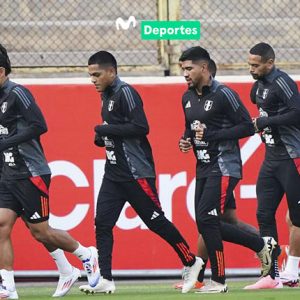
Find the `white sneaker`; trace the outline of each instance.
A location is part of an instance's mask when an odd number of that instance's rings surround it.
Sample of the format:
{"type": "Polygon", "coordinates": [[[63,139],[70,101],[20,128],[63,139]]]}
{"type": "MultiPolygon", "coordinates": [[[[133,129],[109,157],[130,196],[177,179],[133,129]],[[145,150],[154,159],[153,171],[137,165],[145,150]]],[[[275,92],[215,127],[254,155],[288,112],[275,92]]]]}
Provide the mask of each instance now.
{"type": "Polygon", "coordinates": [[[0,299],[17,299],[19,298],[16,290],[12,291],[7,290],[5,286],[1,285],[0,286],[0,299]]]}
{"type": "Polygon", "coordinates": [[[195,263],[190,267],[186,266],[184,267],[182,276],[183,280],[182,293],[188,293],[194,286],[197,281],[200,270],[201,270],[204,263],[202,259],[199,257],[195,257],[195,263]]]}
{"type": "Polygon", "coordinates": [[[74,267],[73,266],[72,273],[68,275],[64,275],[60,274],[58,284],[55,293],[51,296],[54,297],[62,297],[67,294],[73,285],[78,279],[81,275],[80,270],[74,267]]]}
{"type": "Polygon", "coordinates": [[[92,287],[88,285],[83,285],[79,287],[79,290],[87,294],[104,293],[108,294],[110,293],[114,293],[116,289],[113,279],[112,281],[107,280],[102,277],[100,277],[100,279],[98,283],[95,287],[92,287]]]}
{"type": "Polygon", "coordinates": [[[100,272],[98,262],[98,252],[96,248],[94,247],[89,247],[89,249],[91,253],[91,257],[83,262],[83,266],[87,274],[87,276],[88,282],[91,287],[95,287],[97,284],[99,280],[100,276],[100,272]]]}
{"type": "Polygon", "coordinates": [[[277,243],[273,237],[263,237],[264,242],[265,244],[262,250],[259,252],[257,254],[261,262],[261,276],[263,277],[267,276],[271,268],[272,262],[272,253],[275,248],[277,244],[277,243]]]}
{"type": "Polygon", "coordinates": [[[285,271],[281,272],[280,273],[280,279],[284,286],[285,285],[291,287],[297,287],[299,284],[299,277],[291,274],[285,271]]]}
{"type": "Polygon", "coordinates": [[[222,284],[212,280],[209,280],[211,281],[207,283],[206,282],[204,286],[196,291],[196,293],[227,293],[228,291],[228,289],[227,284],[222,284]]]}

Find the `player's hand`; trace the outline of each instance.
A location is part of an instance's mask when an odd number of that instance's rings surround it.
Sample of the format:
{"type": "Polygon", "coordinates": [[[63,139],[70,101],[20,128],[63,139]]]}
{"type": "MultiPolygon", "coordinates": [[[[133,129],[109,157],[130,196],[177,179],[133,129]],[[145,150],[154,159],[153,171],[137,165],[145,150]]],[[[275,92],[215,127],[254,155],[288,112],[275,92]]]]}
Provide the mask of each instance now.
{"type": "Polygon", "coordinates": [[[96,133],[95,136],[94,140],[94,144],[99,147],[104,147],[105,145],[103,138],[96,133]]]}
{"type": "Polygon", "coordinates": [[[255,132],[259,132],[261,131],[268,126],[268,117],[259,117],[257,118],[252,118],[252,120],[255,130],[255,132]]]}
{"type": "Polygon", "coordinates": [[[252,118],[252,122],[255,130],[255,133],[258,133],[259,131],[258,127],[257,129],[257,123],[256,125],[257,118],[252,118]]]}
{"type": "Polygon", "coordinates": [[[186,153],[192,149],[191,138],[185,138],[187,139],[181,138],[179,141],[179,148],[181,152],[186,153]]]}
{"type": "Polygon", "coordinates": [[[204,133],[205,127],[201,125],[194,130],[195,132],[195,136],[196,140],[202,140],[204,136],[204,133]]]}

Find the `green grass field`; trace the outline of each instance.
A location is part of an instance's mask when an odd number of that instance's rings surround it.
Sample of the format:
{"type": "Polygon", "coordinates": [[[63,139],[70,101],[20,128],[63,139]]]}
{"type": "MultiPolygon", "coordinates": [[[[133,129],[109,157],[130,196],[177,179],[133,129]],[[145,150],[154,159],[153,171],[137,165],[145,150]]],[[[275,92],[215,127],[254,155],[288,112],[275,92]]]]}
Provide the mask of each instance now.
{"type": "MultiPolygon", "coordinates": [[[[249,291],[243,290],[244,286],[250,283],[250,281],[234,281],[228,280],[229,293],[225,294],[196,294],[193,292],[186,294],[182,294],[178,291],[172,288],[172,284],[177,281],[169,281],[161,281],[160,283],[148,281],[128,281],[124,282],[120,281],[116,281],[117,292],[108,295],[104,294],[86,295],[79,291],[78,286],[83,283],[77,283],[63,299],[98,299],[101,297],[107,297],[112,300],[114,299],[123,300],[156,300],[161,299],[165,300],[190,299],[197,299],[201,298],[207,300],[217,300],[221,299],[232,300],[256,300],[260,299],[267,300],[287,300],[300,299],[300,288],[290,288],[284,287],[283,289],[271,290],[249,291]]],[[[19,299],[53,299],[51,296],[55,288],[55,284],[48,284],[35,286],[28,284],[25,285],[21,284],[18,287],[19,299]]]]}

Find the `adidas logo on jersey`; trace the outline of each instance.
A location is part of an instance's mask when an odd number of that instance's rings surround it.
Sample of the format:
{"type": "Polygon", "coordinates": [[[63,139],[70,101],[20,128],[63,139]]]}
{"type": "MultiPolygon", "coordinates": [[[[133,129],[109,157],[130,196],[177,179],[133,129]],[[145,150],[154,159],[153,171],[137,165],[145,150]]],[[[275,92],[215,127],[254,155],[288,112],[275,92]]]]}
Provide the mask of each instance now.
{"type": "Polygon", "coordinates": [[[209,213],[208,211],[208,215],[218,216],[217,210],[215,209],[211,210],[209,213]]]}
{"type": "Polygon", "coordinates": [[[191,106],[191,105],[190,101],[188,101],[185,106],[185,108],[190,108],[191,106]]]}
{"type": "Polygon", "coordinates": [[[152,215],[151,220],[152,220],[158,217],[159,215],[159,213],[155,211],[154,211],[152,215]]]}
{"type": "Polygon", "coordinates": [[[41,216],[36,212],[29,218],[32,220],[41,218],[41,216]]]}

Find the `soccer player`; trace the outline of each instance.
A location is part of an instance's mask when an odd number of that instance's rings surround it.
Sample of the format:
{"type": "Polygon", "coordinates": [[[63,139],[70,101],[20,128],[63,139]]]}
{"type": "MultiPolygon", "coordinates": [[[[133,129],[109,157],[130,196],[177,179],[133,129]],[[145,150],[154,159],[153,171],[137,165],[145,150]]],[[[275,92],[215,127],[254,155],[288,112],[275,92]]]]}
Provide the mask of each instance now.
{"type": "MultiPolygon", "coordinates": [[[[8,76],[11,71],[11,64],[5,48],[0,44],[0,151],[3,156],[3,163],[0,188],[0,250],[1,254],[0,265],[1,273],[4,283],[0,288],[0,298],[18,299],[13,277],[13,260],[10,236],[17,217],[21,215],[26,219],[26,223],[33,237],[49,247],[52,251],[58,248],[76,255],[82,262],[87,274],[90,285],[95,286],[98,281],[100,274],[98,266],[98,256],[96,247],[85,247],[75,240],[65,231],[52,228],[48,224],[49,214],[49,189],[51,178],[51,173],[43,152],[42,146],[40,142],[40,136],[48,130],[42,113],[28,89],[11,81],[8,76]]],[[[66,289],[62,287],[54,296],[62,296],[66,289]]],[[[64,275],[72,275],[68,283],[73,284],[73,273],[64,275]]],[[[79,270],[75,269],[75,275],[79,277],[79,270]]]]}
{"type": "MultiPolygon", "coordinates": [[[[67,294],[70,289],[80,276],[80,271],[76,268],[71,265],[62,250],[56,248],[49,245],[45,244],[45,247],[54,261],[58,269],[59,275],[59,279],[56,290],[53,295],[53,297],[61,297],[67,294]]],[[[14,276],[14,272],[12,269],[14,258],[12,243],[10,234],[12,227],[9,232],[5,231],[3,232],[0,226],[0,253],[6,253],[6,255],[0,255],[0,265],[2,269],[0,269],[0,275],[2,279],[2,284],[5,288],[4,292],[7,297],[7,290],[12,291],[9,295],[9,299],[17,298],[18,294],[15,285],[14,276]]],[[[3,164],[2,157],[0,160],[0,179],[1,177],[1,172],[3,164]]],[[[0,198],[0,208],[2,207],[2,203],[0,198]]],[[[26,220],[24,217],[23,220],[26,225],[26,220]]],[[[1,186],[1,179],[0,184],[1,186]]]]}
{"type": "MultiPolygon", "coordinates": [[[[248,232],[259,236],[258,230],[253,226],[242,221],[238,219],[236,212],[236,204],[235,199],[233,193],[231,194],[224,208],[224,212],[221,216],[221,220],[228,223],[232,224],[236,224],[238,226],[242,229],[248,232]]],[[[204,286],[204,275],[206,267],[208,260],[208,255],[206,247],[201,234],[200,233],[198,240],[198,247],[197,256],[199,256],[203,259],[204,263],[203,267],[199,273],[197,282],[195,284],[194,288],[199,289],[204,286]]],[[[211,58],[208,64],[208,70],[211,76],[215,78],[217,71],[217,67],[215,61],[211,58]]],[[[173,286],[177,289],[181,289],[183,283],[179,282],[173,286]]]]}
{"type": "Polygon", "coordinates": [[[112,267],[113,229],[124,205],[128,201],[150,230],[156,233],[168,243],[175,251],[184,265],[183,277],[184,281],[182,293],[187,293],[193,286],[203,263],[202,259],[197,257],[190,251],[187,243],[176,228],[165,216],[162,210],[155,184],[156,175],[151,147],[147,138],[149,127],[145,114],[141,97],[133,87],[120,80],[117,74],[117,63],[115,58],[110,52],[100,51],[91,56],[88,61],[88,71],[97,92],[101,93],[102,103],[102,124],[95,127],[96,137],[95,144],[106,149],[106,156],[105,173],[98,197],[95,222],[97,247],[99,252],[99,262],[101,278],[97,286],[93,287],[86,285],[80,287],[81,291],[88,293],[112,293],[116,290],[111,271],[112,267]]]}
{"type": "MultiPolygon", "coordinates": [[[[257,218],[261,235],[267,235],[272,236],[278,242],[278,237],[275,214],[284,194],[286,195],[290,218],[292,225],[290,233],[290,251],[298,262],[300,258],[300,207],[299,203],[300,195],[300,102],[300,97],[296,83],[284,72],[276,68],[275,63],[275,54],[273,49],[268,43],[258,43],[249,50],[248,61],[251,76],[256,80],[251,91],[251,100],[257,107],[259,112],[259,116],[253,120],[256,131],[261,133],[262,140],[265,145],[265,157],[259,173],[256,188],[258,202],[257,213],[257,218]]],[[[264,277],[254,284],[246,287],[249,289],[272,288],[282,288],[282,283],[279,278],[277,260],[278,252],[278,247],[274,253],[272,267],[269,275],[264,277]]],[[[298,279],[298,265],[295,276],[290,278],[292,281],[298,279]]]]}
{"type": "Polygon", "coordinates": [[[271,260],[271,254],[275,245],[275,241],[268,237],[261,238],[238,227],[238,226],[220,221],[220,217],[227,206],[232,200],[233,191],[242,175],[242,167],[238,139],[254,134],[254,129],[249,114],[236,93],[228,87],[213,79],[209,70],[210,54],[202,47],[192,47],[182,53],[179,61],[189,88],[182,97],[182,105],[185,117],[185,132],[179,142],[179,147],[182,152],[186,153],[193,149],[197,161],[196,174],[195,207],[195,213],[198,230],[203,237],[211,264],[212,276],[212,281],[199,289],[199,293],[222,293],[228,290],[225,281],[225,266],[222,240],[242,245],[256,251],[262,263],[262,275],[269,272],[271,260]]]}

